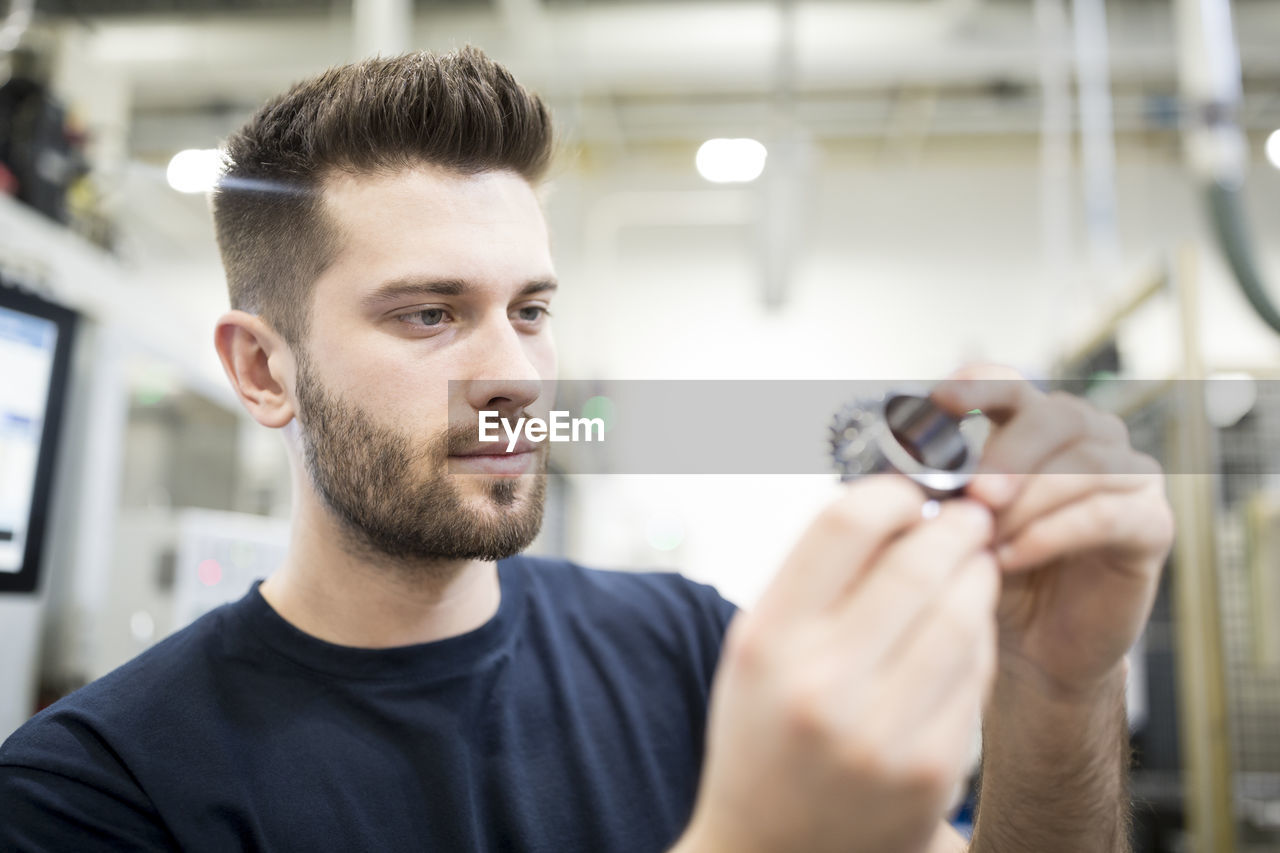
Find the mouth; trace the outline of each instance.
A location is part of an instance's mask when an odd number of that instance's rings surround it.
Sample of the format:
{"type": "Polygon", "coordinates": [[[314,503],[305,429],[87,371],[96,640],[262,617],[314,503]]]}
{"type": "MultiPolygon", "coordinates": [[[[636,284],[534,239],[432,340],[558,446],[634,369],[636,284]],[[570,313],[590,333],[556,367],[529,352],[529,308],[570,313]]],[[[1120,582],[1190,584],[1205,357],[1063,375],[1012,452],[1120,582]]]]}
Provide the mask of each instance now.
{"type": "Polygon", "coordinates": [[[502,457],[516,455],[523,453],[536,453],[541,445],[521,437],[509,452],[506,440],[479,444],[466,449],[456,450],[450,454],[451,458],[462,458],[480,456],[495,456],[502,457]]]}
{"type": "Polygon", "coordinates": [[[504,446],[489,445],[455,453],[449,456],[449,473],[478,474],[485,474],[493,476],[516,476],[533,472],[538,455],[538,444],[520,442],[511,452],[507,452],[504,446]]]}

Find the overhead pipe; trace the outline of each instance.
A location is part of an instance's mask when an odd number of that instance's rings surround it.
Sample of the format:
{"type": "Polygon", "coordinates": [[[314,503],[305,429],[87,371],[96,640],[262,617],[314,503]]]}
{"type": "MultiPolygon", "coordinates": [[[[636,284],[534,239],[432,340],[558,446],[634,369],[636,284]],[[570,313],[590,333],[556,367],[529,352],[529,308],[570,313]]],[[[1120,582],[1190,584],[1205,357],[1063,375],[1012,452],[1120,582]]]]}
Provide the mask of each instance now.
{"type": "Polygon", "coordinates": [[[1280,333],[1280,314],[1264,280],[1250,234],[1242,195],[1248,156],[1248,144],[1237,118],[1242,98],[1241,66],[1234,34],[1229,0],[1176,0],[1179,70],[1183,107],[1183,131],[1188,164],[1194,176],[1202,183],[1206,205],[1217,242],[1248,302],[1263,321],[1274,330],[1280,333]]]}
{"type": "Polygon", "coordinates": [[[1110,91],[1109,40],[1104,0],[1072,0],[1072,11],[1077,83],[1087,242],[1091,264],[1095,272],[1114,273],[1121,256],[1117,222],[1115,147],[1112,103],[1110,91]]]}

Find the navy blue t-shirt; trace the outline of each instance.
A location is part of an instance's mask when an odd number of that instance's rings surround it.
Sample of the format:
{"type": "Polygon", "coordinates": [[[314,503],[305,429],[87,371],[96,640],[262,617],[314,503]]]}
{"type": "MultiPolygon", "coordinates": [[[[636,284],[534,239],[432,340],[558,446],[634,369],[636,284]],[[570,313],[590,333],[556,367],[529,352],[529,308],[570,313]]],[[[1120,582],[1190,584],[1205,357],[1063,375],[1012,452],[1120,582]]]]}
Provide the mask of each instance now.
{"type": "Polygon", "coordinates": [[[691,812],[699,775],[710,686],[732,607],[711,588],[668,573],[621,573],[590,570],[562,561],[517,557],[498,563],[502,599],[497,613],[477,630],[438,642],[380,650],[341,647],[303,633],[279,616],[254,587],[240,601],[220,607],[116,670],[38,713],[0,746],[0,850],[96,851],[126,849],[356,851],[662,851],[678,838],[691,812]]]}

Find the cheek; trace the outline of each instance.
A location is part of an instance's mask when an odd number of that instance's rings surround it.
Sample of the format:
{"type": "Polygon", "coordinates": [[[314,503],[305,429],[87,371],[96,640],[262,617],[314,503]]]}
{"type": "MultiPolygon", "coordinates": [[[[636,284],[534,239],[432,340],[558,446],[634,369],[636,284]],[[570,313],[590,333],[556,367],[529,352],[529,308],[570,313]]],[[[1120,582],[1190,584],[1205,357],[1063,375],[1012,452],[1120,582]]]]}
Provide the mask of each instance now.
{"type": "Polygon", "coordinates": [[[435,365],[407,360],[402,356],[389,357],[384,354],[379,358],[368,358],[351,367],[345,383],[347,395],[379,423],[415,437],[425,437],[439,432],[447,422],[448,374],[435,365]]]}
{"type": "Polygon", "coordinates": [[[557,350],[552,332],[549,330],[535,337],[526,351],[530,362],[543,380],[548,380],[556,378],[558,367],[557,350]]]}

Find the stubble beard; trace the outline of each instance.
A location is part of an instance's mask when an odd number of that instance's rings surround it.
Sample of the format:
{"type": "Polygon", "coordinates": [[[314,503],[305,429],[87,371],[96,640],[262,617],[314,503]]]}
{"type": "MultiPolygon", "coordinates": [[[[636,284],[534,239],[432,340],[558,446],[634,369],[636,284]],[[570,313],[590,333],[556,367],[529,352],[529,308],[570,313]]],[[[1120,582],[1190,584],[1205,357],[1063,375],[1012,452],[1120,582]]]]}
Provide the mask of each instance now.
{"type": "Polygon", "coordinates": [[[539,533],[544,513],[546,452],[538,453],[535,473],[511,479],[492,479],[484,484],[479,506],[469,505],[458,486],[477,475],[448,473],[448,453],[473,445],[477,428],[460,424],[425,442],[379,423],[357,405],[338,398],[321,384],[305,357],[299,358],[297,387],[299,428],[305,465],[316,493],[341,524],[351,551],[409,567],[416,573],[427,572],[452,560],[499,560],[523,551],[539,533]]]}

